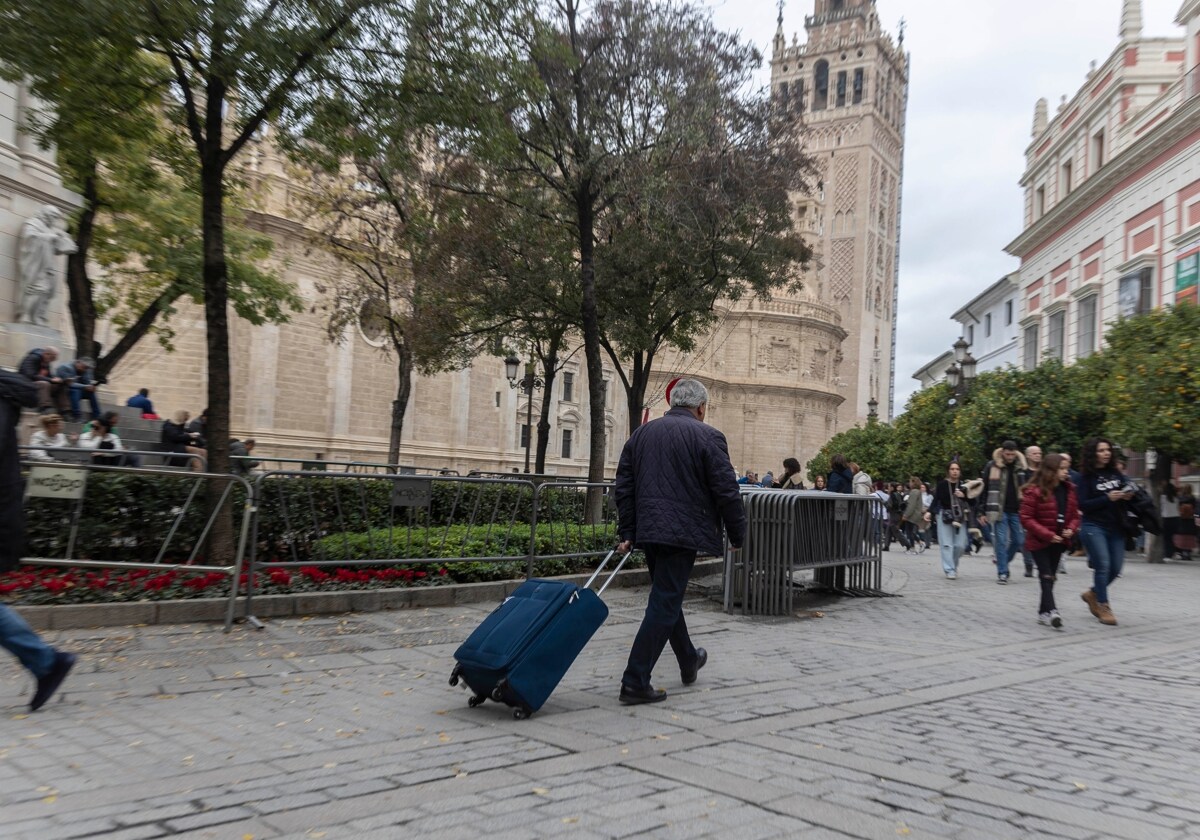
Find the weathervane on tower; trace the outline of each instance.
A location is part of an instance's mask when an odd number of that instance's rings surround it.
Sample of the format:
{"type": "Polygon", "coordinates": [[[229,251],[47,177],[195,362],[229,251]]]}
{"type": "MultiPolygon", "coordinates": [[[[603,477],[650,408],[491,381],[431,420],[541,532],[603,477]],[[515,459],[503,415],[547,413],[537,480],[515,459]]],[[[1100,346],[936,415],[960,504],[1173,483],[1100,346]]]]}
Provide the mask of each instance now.
{"type": "Polygon", "coordinates": [[[904,42],[906,24],[906,20],[903,16],[899,21],[898,30],[898,46],[902,46],[904,42]]]}

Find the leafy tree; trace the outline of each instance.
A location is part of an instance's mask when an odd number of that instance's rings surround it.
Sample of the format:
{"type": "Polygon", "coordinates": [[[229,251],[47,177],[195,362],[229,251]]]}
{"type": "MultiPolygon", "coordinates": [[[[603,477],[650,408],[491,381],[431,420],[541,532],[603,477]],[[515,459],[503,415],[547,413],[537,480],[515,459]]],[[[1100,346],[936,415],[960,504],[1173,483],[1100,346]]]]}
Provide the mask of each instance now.
{"type": "Polygon", "coordinates": [[[1093,360],[1066,367],[1058,360],[1048,360],[1032,370],[1007,369],[982,373],[972,384],[970,391],[954,415],[950,438],[956,451],[961,453],[967,475],[976,475],[1004,440],[1012,439],[1022,447],[1036,444],[1046,451],[1078,453],[1085,439],[1102,431],[1105,424],[1104,404],[1098,393],[1100,360],[1093,360]]]}
{"type": "Polygon", "coordinates": [[[832,457],[840,452],[849,461],[855,462],[874,479],[889,481],[906,481],[909,474],[905,469],[906,465],[898,455],[896,448],[896,429],[889,424],[869,421],[865,426],[857,426],[834,435],[808,463],[807,470],[810,481],[829,473],[832,457]]]}
{"type": "Polygon", "coordinates": [[[780,117],[766,94],[745,94],[749,73],[761,61],[754,49],[700,27],[680,60],[692,66],[684,71],[706,84],[689,83],[690,108],[710,116],[710,123],[669,148],[654,150],[638,189],[631,190],[601,219],[597,252],[598,295],[602,308],[601,343],[615,366],[626,393],[630,433],[640,425],[648,382],[657,353],[666,345],[687,352],[718,321],[714,306],[719,299],[736,300],[747,294],[768,298],[771,292],[794,281],[795,269],[811,256],[811,250],[793,230],[791,194],[807,190],[812,164],[799,147],[797,127],[780,117]]]}
{"type": "MultiPolygon", "coordinates": [[[[1170,477],[1172,464],[1194,462],[1200,455],[1200,359],[1200,309],[1191,303],[1156,310],[1117,322],[1106,332],[1107,348],[1104,353],[1111,374],[1107,379],[1108,432],[1124,446],[1156,453],[1156,463],[1151,482],[1152,493],[1157,503],[1164,482],[1170,477]]],[[[1161,540],[1154,540],[1150,562],[1162,562],[1161,540]]]]}
{"type": "MultiPolygon", "coordinates": [[[[163,121],[163,63],[130,42],[113,44],[90,37],[79,15],[51,19],[43,14],[13,16],[18,9],[0,9],[0,76],[23,79],[49,108],[46,112],[33,112],[30,128],[38,143],[54,147],[65,184],[81,193],[83,204],[70,225],[77,250],[67,260],[68,306],[79,353],[97,356],[97,376],[106,377],[137,342],[152,332],[168,350],[173,333],[165,322],[182,296],[202,303],[201,249],[196,168],[180,155],[182,138],[163,121]],[[64,53],[45,49],[42,27],[65,29],[77,36],[74,48],[64,53]],[[120,330],[120,339],[101,355],[94,352],[96,322],[105,317],[120,330]],[[88,269],[93,262],[107,270],[98,282],[88,269]]],[[[231,297],[238,314],[254,323],[283,320],[300,303],[289,287],[258,264],[269,255],[271,240],[238,225],[230,234],[231,297]]]]}
{"type": "MultiPolygon", "coordinates": [[[[83,4],[58,0],[15,0],[6,5],[5,25],[19,24],[35,35],[35,43],[49,55],[64,56],[81,49],[86,55],[108,48],[123,56],[147,55],[150,85],[164,91],[164,117],[187,138],[188,156],[198,171],[208,374],[209,468],[221,472],[229,470],[230,366],[228,308],[231,301],[227,237],[227,195],[238,155],[269,121],[282,141],[320,120],[312,105],[329,86],[341,83],[356,89],[387,86],[394,77],[398,58],[395,45],[403,41],[411,9],[393,0],[299,0],[253,4],[231,0],[146,0],[137,4],[118,0],[96,0],[83,4]]],[[[223,562],[233,555],[232,519],[220,516],[214,536],[214,561],[223,562]]],[[[210,504],[218,503],[221,490],[215,484],[207,488],[210,504]]]]}
{"type": "Polygon", "coordinates": [[[535,361],[543,382],[536,441],[535,472],[543,474],[550,437],[550,415],[556,378],[572,354],[566,351],[579,321],[580,305],[576,260],[570,230],[555,221],[551,210],[543,205],[546,196],[522,177],[510,178],[503,190],[481,170],[464,165],[457,168],[455,179],[444,179],[441,185],[457,208],[434,237],[429,270],[437,275],[443,313],[457,320],[455,327],[444,330],[456,340],[475,339],[478,349],[488,337],[497,349],[513,340],[535,361]]]}
{"type": "Polygon", "coordinates": [[[901,475],[917,475],[926,479],[936,479],[944,475],[946,464],[957,453],[946,440],[954,421],[954,409],[948,404],[953,392],[947,384],[941,383],[914,393],[910,398],[903,413],[894,422],[894,443],[901,475]]]}
{"type": "Polygon", "coordinates": [[[595,4],[585,14],[582,0],[563,0],[539,7],[540,19],[521,40],[535,83],[526,95],[505,105],[505,118],[511,127],[512,145],[492,144],[493,164],[501,172],[516,176],[522,192],[534,183],[545,193],[553,219],[572,232],[578,265],[581,331],[588,378],[590,426],[589,480],[602,479],[605,453],[600,298],[599,287],[607,278],[597,276],[597,240],[609,216],[638,204],[632,198],[655,177],[690,161],[691,144],[723,116],[711,108],[711,92],[727,69],[741,70],[750,50],[738,46],[736,37],[715,32],[706,13],[693,7],[631,0],[595,4]],[[734,61],[728,69],[713,57],[734,61]]]}

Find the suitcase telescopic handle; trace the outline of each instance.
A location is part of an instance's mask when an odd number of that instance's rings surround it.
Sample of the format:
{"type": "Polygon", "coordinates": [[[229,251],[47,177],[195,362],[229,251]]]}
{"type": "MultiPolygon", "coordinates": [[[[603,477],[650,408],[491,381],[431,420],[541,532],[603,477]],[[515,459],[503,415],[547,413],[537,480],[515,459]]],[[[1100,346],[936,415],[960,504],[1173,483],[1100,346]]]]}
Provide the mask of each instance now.
{"type": "MultiPolygon", "coordinates": [[[[601,563],[585,583],[583,588],[587,589],[591,587],[596,580],[602,573],[611,559],[616,553],[620,546],[616,546],[609,552],[601,563]]],[[[617,565],[612,571],[598,591],[596,595],[602,595],[615,578],[616,574],[621,570],[632,554],[632,550],[625,553],[617,565]]]]}

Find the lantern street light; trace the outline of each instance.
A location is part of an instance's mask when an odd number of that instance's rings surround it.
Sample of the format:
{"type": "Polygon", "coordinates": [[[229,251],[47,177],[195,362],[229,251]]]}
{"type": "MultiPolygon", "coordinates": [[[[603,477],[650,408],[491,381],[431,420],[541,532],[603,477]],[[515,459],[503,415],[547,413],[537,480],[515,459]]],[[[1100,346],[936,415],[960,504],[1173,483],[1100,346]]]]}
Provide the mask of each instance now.
{"type": "Polygon", "coordinates": [[[868,423],[875,422],[878,418],[878,400],[873,397],[867,402],[868,410],[868,423]]]}
{"type": "Polygon", "coordinates": [[[953,344],[954,361],[945,371],[946,380],[954,394],[947,403],[953,407],[957,406],[961,398],[965,396],[976,376],[977,368],[977,361],[969,353],[969,344],[961,337],[953,344]]]}
{"type": "Polygon", "coordinates": [[[525,364],[525,371],[523,376],[518,378],[521,365],[520,359],[513,355],[509,355],[505,360],[505,372],[511,388],[519,388],[528,396],[527,409],[527,419],[524,446],[525,451],[524,472],[529,475],[530,469],[530,448],[532,440],[532,401],[533,391],[544,387],[544,381],[534,375],[534,366],[532,361],[525,364]]]}

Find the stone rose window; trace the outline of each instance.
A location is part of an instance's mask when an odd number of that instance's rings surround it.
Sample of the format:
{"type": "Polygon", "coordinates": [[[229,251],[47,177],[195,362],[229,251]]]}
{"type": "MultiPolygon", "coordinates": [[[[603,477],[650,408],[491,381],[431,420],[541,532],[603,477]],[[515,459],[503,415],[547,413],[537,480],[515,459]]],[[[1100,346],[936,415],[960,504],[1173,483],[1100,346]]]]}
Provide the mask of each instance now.
{"type": "Polygon", "coordinates": [[[359,310],[358,325],[363,338],[371,345],[379,347],[387,343],[388,337],[388,323],[386,306],[381,298],[372,297],[363,302],[359,310]]]}

